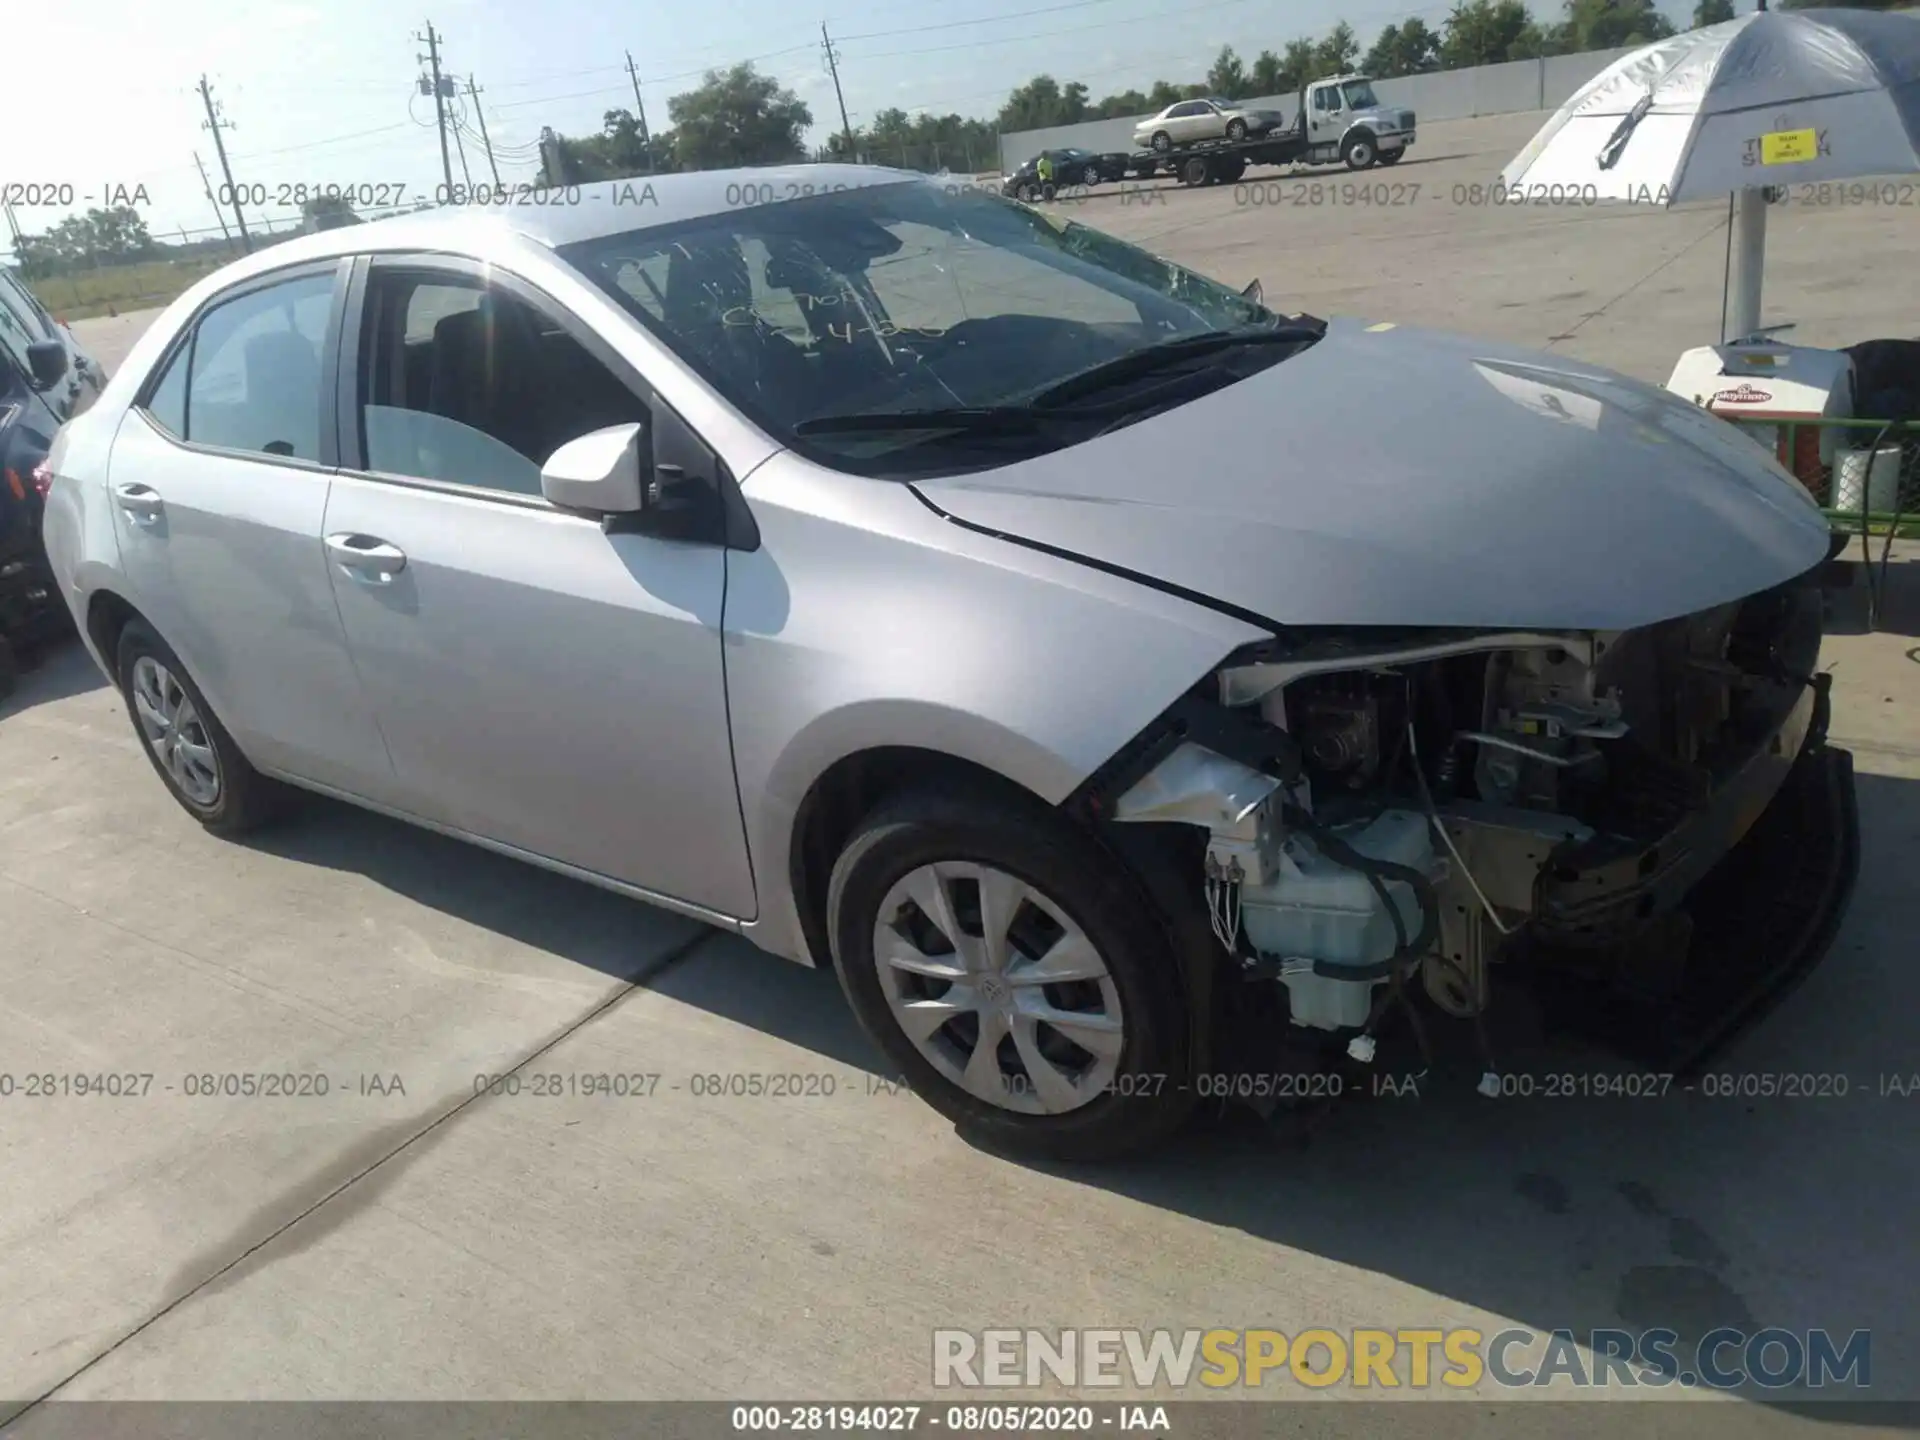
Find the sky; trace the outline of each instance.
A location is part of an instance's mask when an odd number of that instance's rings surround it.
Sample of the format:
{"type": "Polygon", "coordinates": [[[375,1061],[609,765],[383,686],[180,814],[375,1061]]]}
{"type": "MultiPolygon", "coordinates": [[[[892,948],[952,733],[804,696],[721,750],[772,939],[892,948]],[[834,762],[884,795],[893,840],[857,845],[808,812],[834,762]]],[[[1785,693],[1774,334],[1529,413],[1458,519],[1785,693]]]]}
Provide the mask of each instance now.
{"type": "MultiPolygon", "coordinates": [[[[1247,58],[1348,20],[1365,48],[1385,24],[1418,15],[1436,27],[1451,6],[1426,0],[821,0],[802,10],[787,0],[730,0],[706,5],[640,0],[429,0],[419,14],[385,0],[89,0],[83,5],[34,0],[8,24],[10,51],[85,61],[12,66],[9,73],[10,122],[0,140],[0,188],[11,188],[21,229],[38,233],[68,214],[124,197],[136,205],[158,239],[216,232],[215,215],[193,164],[196,150],[217,187],[221,178],[197,84],[204,73],[228,128],[222,131],[236,182],[268,203],[248,206],[249,219],[297,219],[292,185],[431,199],[442,175],[431,97],[418,94],[428,20],[441,35],[442,69],[458,78],[467,127],[477,125],[463,87],[473,78],[505,183],[531,180],[541,125],[574,135],[598,130],[606,108],[634,106],[624,58],[632,50],[650,126],[667,128],[667,98],[698,84],[702,71],[749,58],[808,102],[816,122],[810,142],[838,127],[838,111],[819,40],[822,19],[834,37],[849,116],[856,127],[886,107],[991,117],[1012,87],[1041,72],[1087,83],[1094,97],[1161,79],[1198,81],[1223,43],[1247,58]]],[[[476,183],[489,178],[478,141],[466,141],[466,162],[476,183]]],[[[1691,0],[1661,0],[1661,8],[1684,26],[1691,0]]],[[[1557,0],[1533,0],[1537,17],[1558,18],[1557,0]]]]}

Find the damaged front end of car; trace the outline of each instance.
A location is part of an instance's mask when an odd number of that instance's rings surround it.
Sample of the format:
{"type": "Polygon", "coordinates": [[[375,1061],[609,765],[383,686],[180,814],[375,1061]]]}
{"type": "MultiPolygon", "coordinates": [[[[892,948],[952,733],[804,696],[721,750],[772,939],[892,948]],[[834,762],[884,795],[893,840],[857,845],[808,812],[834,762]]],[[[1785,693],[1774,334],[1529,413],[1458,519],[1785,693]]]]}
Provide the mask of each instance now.
{"type": "Polygon", "coordinates": [[[1482,1088],[1498,1093],[1499,1069],[1483,1020],[1497,990],[1519,981],[1555,1025],[1583,1033],[1655,1070],[1684,1074],[1697,1066],[1823,955],[1851,892],[1859,858],[1850,755],[1826,744],[1829,677],[1819,672],[1823,567],[1773,589],[1676,619],[1620,632],[1383,629],[1288,632],[1239,652],[1174,705],[1068,802],[1091,824],[1162,827],[1174,835],[1218,948],[1211,968],[1227,977],[1215,999],[1244,1066],[1259,1069],[1264,1046],[1371,1062],[1377,1037],[1396,1015],[1426,1056],[1425,1011],[1471,1023],[1483,1065],[1482,1088]]]}

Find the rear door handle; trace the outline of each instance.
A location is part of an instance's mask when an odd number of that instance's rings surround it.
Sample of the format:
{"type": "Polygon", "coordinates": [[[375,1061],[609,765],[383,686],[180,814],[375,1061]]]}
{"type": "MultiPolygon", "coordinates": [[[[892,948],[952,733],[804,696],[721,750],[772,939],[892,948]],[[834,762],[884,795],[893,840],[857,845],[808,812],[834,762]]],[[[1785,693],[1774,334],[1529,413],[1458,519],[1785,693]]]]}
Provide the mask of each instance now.
{"type": "Polygon", "coordinates": [[[125,483],[115,487],[116,500],[128,517],[137,523],[145,525],[157,522],[163,515],[164,507],[162,499],[158,492],[145,484],[125,483]]]}
{"type": "Polygon", "coordinates": [[[328,554],[350,578],[373,584],[386,584],[406,566],[406,556],[400,549],[376,537],[355,533],[338,533],[325,536],[324,543],[328,554]]]}

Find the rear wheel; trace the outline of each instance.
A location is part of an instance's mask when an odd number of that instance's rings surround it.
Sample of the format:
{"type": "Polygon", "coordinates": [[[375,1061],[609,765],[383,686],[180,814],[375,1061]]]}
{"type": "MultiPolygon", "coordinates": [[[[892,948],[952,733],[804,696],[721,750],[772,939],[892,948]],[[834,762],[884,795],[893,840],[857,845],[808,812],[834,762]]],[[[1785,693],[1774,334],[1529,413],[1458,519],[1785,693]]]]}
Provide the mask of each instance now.
{"type": "Polygon", "coordinates": [[[142,621],[134,619],[121,631],[116,660],[120,685],[143,750],[177,802],[211,832],[236,835],[269,817],[279,796],[276,785],[256,772],[239,750],[172,650],[142,621]]]}
{"type": "Polygon", "coordinates": [[[864,1029],[921,1096],[971,1138],[1002,1150],[1060,1159],[1104,1159],[1149,1145],[1169,1135],[1190,1109],[1184,993],[1166,931],[1121,867],[1081,832],[1046,807],[909,792],[884,803],[862,823],[833,868],[827,915],[840,980],[864,1029]]]}
{"type": "Polygon", "coordinates": [[[1211,168],[1208,161],[1203,157],[1196,156],[1187,160],[1180,169],[1180,182],[1189,186],[1197,187],[1206,185],[1211,180],[1211,168]]]}
{"type": "Polygon", "coordinates": [[[1164,155],[1171,151],[1172,143],[1170,135],[1164,131],[1158,131],[1151,137],[1151,147],[1157,153],[1164,155]]]}
{"type": "Polygon", "coordinates": [[[1227,124],[1225,133],[1228,140],[1237,142],[1247,139],[1248,129],[1246,122],[1242,119],[1236,118],[1227,124]]]}

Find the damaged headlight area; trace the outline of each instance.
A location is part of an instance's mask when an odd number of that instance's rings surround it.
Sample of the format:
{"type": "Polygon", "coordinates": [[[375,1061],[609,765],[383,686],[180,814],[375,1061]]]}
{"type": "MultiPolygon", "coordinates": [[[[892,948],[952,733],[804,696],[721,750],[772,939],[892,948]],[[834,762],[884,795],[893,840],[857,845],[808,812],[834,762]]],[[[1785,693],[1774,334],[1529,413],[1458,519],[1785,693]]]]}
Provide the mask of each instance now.
{"type": "Polygon", "coordinates": [[[1652,1064],[1680,1069],[1824,949],[1850,888],[1858,851],[1848,756],[1825,746],[1827,678],[1817,674],[1822,602],[1812,578],[1669,622],[1624,632],[1434,631],[1289,633],[1238,654],[1174,707],[1082,799],[1102,822],[1188,826],[1198,886],[1221,954],[1239,980],[1283,991],[1284,1030],[1370,1061],[1380,1027],[1397,1012],[1425,1051],[1422,1010],[1472,1022],[1486,1070],[1483,1087],[1499,1084],[1484,1025],[1497,974],[1526,980],[1571,1020],[1652,1064]],[[1769,887],[1761,915],[1738,916],[1742,892],[1769,887]]]}

